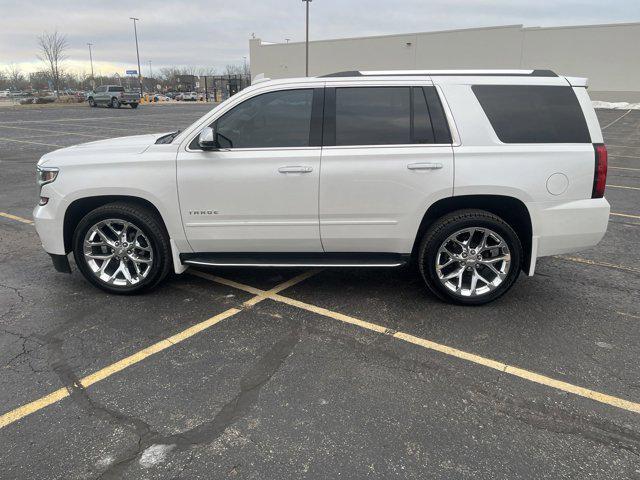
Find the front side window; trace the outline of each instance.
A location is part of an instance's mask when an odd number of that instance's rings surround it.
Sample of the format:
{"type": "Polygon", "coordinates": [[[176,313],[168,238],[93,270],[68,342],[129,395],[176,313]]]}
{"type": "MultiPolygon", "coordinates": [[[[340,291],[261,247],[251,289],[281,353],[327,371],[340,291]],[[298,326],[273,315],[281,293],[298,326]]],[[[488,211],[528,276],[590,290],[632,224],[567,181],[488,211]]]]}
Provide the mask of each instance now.
{"type": "Polygon", "coordinates": [[[222,148],[267,148],[290,147],[305,147],[309,145],[313,93],[313,89],[299,89],[270,92],[248,99],[225,114],[216,121],[215,129],[218,136],[218,142],[222,148]]]}
{"type": "Polygon", "coordinates": [[[114,86],[115,87],[110,87],[109,90],[111,92],[123,92],[125,91],[124,87],[114,86]]]}
{"type": "Polygon", "coordinates": [[[99,93],[106,92],[107,87],[103,86],[101,86],[96,89],[96,93],[99,93]]]}

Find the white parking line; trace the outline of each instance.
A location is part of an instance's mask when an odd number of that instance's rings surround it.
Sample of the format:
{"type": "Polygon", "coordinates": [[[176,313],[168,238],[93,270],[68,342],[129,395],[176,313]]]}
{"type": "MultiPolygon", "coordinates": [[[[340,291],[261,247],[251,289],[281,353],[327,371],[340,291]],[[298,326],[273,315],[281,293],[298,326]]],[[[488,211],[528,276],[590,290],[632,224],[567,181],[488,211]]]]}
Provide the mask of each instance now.
{"type": "Polygon", "coordinates": [[[615,120],[603,127],[602,128],[601,130],[604,130],[613,125],[626,116],[630,113],[631,113],[632,110],[630,109],[625,113],[615,120]]]}
{"type": "Polygon", "coordinates": [[[47,133],[63,135],[73,135],[94,138],[110,138],[99,135],[88,134],[73,132],[58,131],[46,129],[42,129],[29,127],[23,127],[11,126],[1,125],[0,130],[5,129],[15,129],[47,133]]]}
{"type": "Polygon", "coordinates": [[[636,190],[640,190],[640,187],[633,187],[627,186],[613,185],[607,184],[606,187],[609,188],[614,188],[627,189],[636,190]]]}
{"type": "Polygon", "coordinates": [[[63,148],[66,146],[55,144],[47,143],[30,141],[7,138],[0,137],[0,141],[5,141],[37,145],[50,146],[59,148],[63,148]]]}

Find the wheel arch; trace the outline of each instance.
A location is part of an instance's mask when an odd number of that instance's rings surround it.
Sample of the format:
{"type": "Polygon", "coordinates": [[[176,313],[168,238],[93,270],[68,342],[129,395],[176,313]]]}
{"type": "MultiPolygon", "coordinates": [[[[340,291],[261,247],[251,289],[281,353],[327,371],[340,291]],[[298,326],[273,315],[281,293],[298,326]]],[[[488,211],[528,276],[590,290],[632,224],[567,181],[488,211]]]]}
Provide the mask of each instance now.
{"type": "Polygon", "coordinates": [[[65,253],[69,253],[72,249],[72,243],[73,235],[77,225],[86,214],[99,207],[110,203],[119,202],[124,202],[144,207],[152,211],[160,221],[165,233],[169,236],[168,230],[164,219],[162,215],[155,205],[150,201],[140,197],[124,195],[102,195],[98,196],[85,197],[74,200],[67,208],[64,215],[63,230],[64,245],[65,253]]]}
{"type": "Polygon", "coordinates": [[[414,242],[412,253],[412,258],[416,256],[420,242],[425,232],[433,222],[442,216],[457,210],[468,208],[485,210],[499,216],[514,229],[520,240],[523,249],[522,270],[528,273],[531,260],[532,238],[532,224],[530,212],[524,203],[515,197],[498,195],[463,195],[444,198],[437,201],[428,208],[421,221],[414,242]]]}

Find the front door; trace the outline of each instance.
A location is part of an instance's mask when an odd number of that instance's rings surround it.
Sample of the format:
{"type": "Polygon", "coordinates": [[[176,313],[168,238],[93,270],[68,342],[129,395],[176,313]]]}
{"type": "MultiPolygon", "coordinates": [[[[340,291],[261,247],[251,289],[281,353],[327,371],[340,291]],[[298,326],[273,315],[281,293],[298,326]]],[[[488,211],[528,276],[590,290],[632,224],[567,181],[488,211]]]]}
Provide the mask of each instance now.
{"type": "Polygon", "coordinates": [[[181,211],[187,239],[195,252],[317,252],[322,250],[319,235],[318,210],[318,192],[321,148],[311,135],[314,89],[293,89],[268,92],[251,97],[223,114],[212,126],[216,132],[219,145],[218,150],[201,150],[197,144],[197,138],[186,148],[181,148],[177,161],[177,176],[181,211]]]}
{"type": "Polygon", "coordinates": [[[434,87],[430,85],[408,86],[346,86],[326,89],[325,122],[319,207],[321,237],[325,252],[338,252],[410,253],[421,221],[428,207],[436,201],[453,195],[453,153],[450,135],[443,110],[434,87]]]}

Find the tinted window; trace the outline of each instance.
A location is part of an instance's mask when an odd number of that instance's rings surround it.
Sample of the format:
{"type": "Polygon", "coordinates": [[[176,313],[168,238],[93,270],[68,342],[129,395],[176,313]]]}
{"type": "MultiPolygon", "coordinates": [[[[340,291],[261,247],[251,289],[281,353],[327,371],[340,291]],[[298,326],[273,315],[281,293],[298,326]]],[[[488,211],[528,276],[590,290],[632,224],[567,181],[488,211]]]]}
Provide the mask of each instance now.
{"type": "Polygon", "coordinates": [[[410,133],[410,91],[408,87],[350,87],[350,88],[336,88],[336,106],[335,110],[336,126],[336,145],[367,145],[406,144],[411,143],[410,133]]]}
{"type": "Polygon", "coordinates": [[[111,92],[123,92],[125,91],[124,87],[114,86],[115,87],[110,87],[109,90],[111,92]]]}
{"type": "Polygon", "coordinates": [[[438,94],[435,87],[431,86],[432,87],[424,87],[423,90],[426,97],[434,133],[435,143],[440,144],[447,144],[452,143],[452,139],[448,123],[438,94]]]}
{"type": "Polygon", "coordinates": [[[412,94],[413,116],[413,139],[414,143],[434,143],[434,135],[426,100],[423,89],[420,87],[412,87],[412,94]]]}
{"type": "Polygon", "coordinates": [[[472,88],[499,139],[505,143],[590,143],[591,141],[587,125],[579,103],[571,87],[557,86],[476,85],[472,88]]]}
{"type": "Polygon", "coordinates": [[[107,87],[103,86],[99,86],[101,87],[98,87],[95,91],[98,93],[106,92],[107,87]]]}
{"type": "Polygon", "coordinates": [[[266,93],[249,99],[237,106],[217,120],[217,130],[221,147],[226,148],[258,148],[281,147],[300,147],[309,146],[309,140],[313,92],[312,88],[302,90],[290,90],[266,93]]]}

